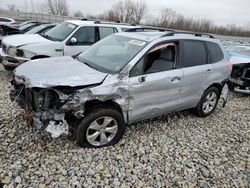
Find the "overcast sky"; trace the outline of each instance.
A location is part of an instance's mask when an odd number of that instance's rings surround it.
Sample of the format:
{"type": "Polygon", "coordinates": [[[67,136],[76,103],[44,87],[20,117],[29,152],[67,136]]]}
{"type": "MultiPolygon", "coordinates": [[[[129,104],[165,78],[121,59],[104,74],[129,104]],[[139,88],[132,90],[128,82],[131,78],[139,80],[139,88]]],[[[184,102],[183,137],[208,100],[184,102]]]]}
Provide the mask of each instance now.
{"type": "MultiPolygon", "coordinates": [[[[249,11],[250,7],[250,0],[144,0],[148,5],[150,14],[158,15],[160,11],[164,8],[172,8],[185,16],[191,17],[199,19],[204,18],[212,20],[217,24],[235,24],[244,26],[248,25],[250,28],[250,15],[249,11]]],[[[67,0],[71,11],[75,11],[79,10],[86,14],[98,14],[110,8],[114,2],[116,2],[119,0],[67,0]]],[[[28,2],[31,0],[0,0],[0,7],[7,7],[5,5],[14,3],[18,6],[23,6],[24,2],[28,2]]],[[[40,0],[33,0],[34,2],[40,0]]]]}

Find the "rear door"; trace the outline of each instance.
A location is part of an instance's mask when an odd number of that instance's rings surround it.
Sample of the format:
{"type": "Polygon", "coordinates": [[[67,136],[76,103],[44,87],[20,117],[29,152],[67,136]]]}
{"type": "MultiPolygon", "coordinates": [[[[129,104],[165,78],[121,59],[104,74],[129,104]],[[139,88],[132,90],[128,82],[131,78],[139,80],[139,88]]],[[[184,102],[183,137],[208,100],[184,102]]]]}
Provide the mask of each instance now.
{"type": "Polygon", "coordinates": [[[112,27],[106,27],[100,26],[98,27],[99,33],[99,40],[101,40],[107,37],[108,36],[118,32],[118,30],[116,28],[112,27]]]}
{"type": "Polygon", "coordinates": [[[217,43],[211,42],[206,42],[207,47],[209,52],[210,58],[210,60],[215,71],[214,74],[214,82],[217,83],[221,83],[219,82],[226,80],[224,79],[228,79],[229,75],[231,74],[231,70],[228,66],[228,59],[225,57],[223,52],[221,48],[217,43]]]}
{"type": "Polygon", "coordinates": [[[211,80],[210,78],[214,71],[213,66],[209,62],[209,57],[205,43],[203,41],[195,40],[182,40],[180,43],[180,59],[178,67],[183,70],[183,78],[181,81],[181,89],[179,101],[179,110],[184,109],[195,107],[200,99],[201,95],[204,93],[205,89],[211,85],[211,80]]]}

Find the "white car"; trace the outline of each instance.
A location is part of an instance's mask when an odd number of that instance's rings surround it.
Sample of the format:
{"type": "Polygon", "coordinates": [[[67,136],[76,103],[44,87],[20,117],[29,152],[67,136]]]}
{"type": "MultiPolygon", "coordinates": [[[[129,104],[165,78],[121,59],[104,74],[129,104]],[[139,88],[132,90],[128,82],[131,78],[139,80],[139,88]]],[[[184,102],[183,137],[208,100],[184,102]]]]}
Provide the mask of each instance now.
{"type": "Polygon", "coordinates": [[[98,41],[114,33],[121,32],[132,29],[137,27],[126,24],[112,23],[106,23],[98,21],[91,21],[71,20],[62,23],[58,25],[44,34],[30,34],[19,36],[21,35],[14,35],[6,37],[2,40],[2,50],[0,51],[5,69],[13,69],[19,65],[27,61],[31,60],[51,57],[64,56],[69,56],[76,55],[85,50],[98,41]]]}
{"type": "Polygon", "coordinates": [[[9,24],[16,23],[14,22],[16,21],[11,18],[4,17],[0,17],[0,24],[9,24]]]}

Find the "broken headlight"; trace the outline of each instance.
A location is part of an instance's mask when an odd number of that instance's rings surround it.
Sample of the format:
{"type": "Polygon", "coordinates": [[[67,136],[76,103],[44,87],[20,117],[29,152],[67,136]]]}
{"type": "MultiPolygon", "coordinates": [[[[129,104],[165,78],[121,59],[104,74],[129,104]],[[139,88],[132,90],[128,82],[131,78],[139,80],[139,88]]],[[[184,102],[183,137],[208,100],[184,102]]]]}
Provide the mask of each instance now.
{"type": "Polygon", "coordinates": [[[12,56],[16,56],[17,50],[18,49],[14,47],[10,47],[8,50],[8,54],[12,56]]]}

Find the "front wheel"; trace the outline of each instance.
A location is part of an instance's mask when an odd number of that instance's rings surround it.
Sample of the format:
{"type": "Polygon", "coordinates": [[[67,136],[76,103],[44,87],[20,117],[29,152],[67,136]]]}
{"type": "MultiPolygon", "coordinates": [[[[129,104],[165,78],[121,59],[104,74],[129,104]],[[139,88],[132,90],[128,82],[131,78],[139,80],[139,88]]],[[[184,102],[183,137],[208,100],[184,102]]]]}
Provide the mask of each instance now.
{"type": "Polygon", "coordinates": [[[96,108],[98,109],[94,109],[84,117],[82,121],[79,125],[76,132],[76,139],[79,145],[85,147],[92,147],[96,148],[108,146],[116,144],[122,137],[123,134],[125,129],[125,124],[123,118],[123,116],[117,110],[109,108],[96,108]]]}
{"type": "Polygon", "coordinates": [[[219,90],[215,87],[211,87],[205,91],[198,104],[195,110],[195,112],[198,116],[202,117],[206,117],[213,113],[213,112],[216,108],[219,100],[220,94],[219,90]]]}

